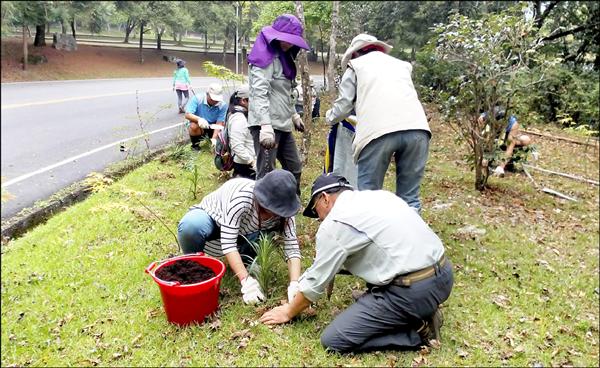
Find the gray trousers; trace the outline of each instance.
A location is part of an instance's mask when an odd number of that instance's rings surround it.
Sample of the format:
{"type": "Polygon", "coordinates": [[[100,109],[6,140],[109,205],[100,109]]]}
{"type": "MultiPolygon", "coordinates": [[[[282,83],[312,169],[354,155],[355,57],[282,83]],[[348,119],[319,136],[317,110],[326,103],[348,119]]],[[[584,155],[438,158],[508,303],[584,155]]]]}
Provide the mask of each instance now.
{"type": "Polygon", "coordinates": [[[275,168],[275,162],[276,158],[280,162],[282,169],[289,171],[295,176],[297,183],[297,192],[300,196],[300,182],[302,165],[294,137],[292,132],[286,132],[274,129],[275,135],[276,147],[272,149],[268,150],[262,147],[259,140],[260,127],[253,126],[249,128],[253,138],[255,151],[257,157],[256,161],[257,165],[256,175],[256,179],[260,179],[275,168]]]}
{"type": "Polygon", "coordinates": [[[393,286],[373,287],[352,305],[335,318],[333,322],[326,328],[321,337],[321,343],[327,349],[341,353],[391,349],[395,350],[414,349],[424,344],[416,330],[421,327],[423,320],[431,317],[441,303],[449,297],[453,283],[452,264],[448,259],[442,268],[438,269],[435,276],[414,283],[408,287],[393,286]]]}

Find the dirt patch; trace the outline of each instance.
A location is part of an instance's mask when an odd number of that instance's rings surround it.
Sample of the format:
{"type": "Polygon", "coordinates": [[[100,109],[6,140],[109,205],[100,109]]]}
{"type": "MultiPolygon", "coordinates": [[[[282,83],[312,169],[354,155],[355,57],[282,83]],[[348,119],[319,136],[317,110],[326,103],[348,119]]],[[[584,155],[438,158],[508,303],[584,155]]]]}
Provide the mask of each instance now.
{"type": "Polygon", "coordinates": [[[178,282],[183,285],[203,282],[216,276],[215,272],[209,268],[191,260],[178,260],[171,264],[158,269],[155,274],[161,280],[172,282],[178,282]]]}
{"type": "MultiPolygon", "coordinates": [[[[28,70],[23,71],[21,61],[23,54],[21,40],[17,38],[3,38],[1,42],[1,82],[87,79],[114,78],[173,77],[174,64],[164,60],[163,56],[172,56],[186,60],[186,66],[189,70],[192,78],[206,76],[202,67],[203,61],[211,61],[216,64],[225,66],[231,70],[235,70],[235,55],[227,54],[224,61],[223,54],[206,54],[198,52],[146,49],[143,50],[144,64],[139,63],[139,50],[135,48],[123,48],[108,46],[101,46],[79,45],[77,51],[71,51],[57,50],[52,47],[50,41],[46,47],[34,47],[30,42],[28,50],[29,55],[43,55],[48,59],[47,63],[36,65],[28,65],[28,70]]],[[[311,74],[322,74],[322,65],[318,63],[310,63],[311,74]]],[[[242,71],[247,75],[247,65],[242,65],[242,71]]]]}

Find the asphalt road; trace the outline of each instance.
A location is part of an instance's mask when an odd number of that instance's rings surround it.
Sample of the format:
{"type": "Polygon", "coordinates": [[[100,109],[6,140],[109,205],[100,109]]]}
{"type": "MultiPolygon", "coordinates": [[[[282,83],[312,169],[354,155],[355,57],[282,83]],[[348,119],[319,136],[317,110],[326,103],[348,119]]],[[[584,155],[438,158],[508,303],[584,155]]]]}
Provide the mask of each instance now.
{"type": "MultiPolygon", "coordinates": [[[[36,201],[46,199],[56,192],[85,177],[91,172],[104,170],[109,164],[124,159],[129,154],[138,153],[147,148],[142,134],[150,133],[148,137],[150,147],[156,147],[172,141],[179,135],[188,136],[181,125],[184,116],[176,110],[176,96],[171,87],[171,78],[145,78],[141,79],[125,79],[8,83],[1,83],[1,160],[2,194],[9,193],[13,198],[2,203],[1,216],[3,220],[11,217],[22,209],[32,206],[36,201]],[[144,126],[142,130],[138,116],[138,107],[144,126]],[[120,146],[123,141],[127,151],[121,153],[120,146]]],[[[217,80],[213,78],[195,78],[193,86],[196,92],[205,90],[209,83],[217,80]]]]}

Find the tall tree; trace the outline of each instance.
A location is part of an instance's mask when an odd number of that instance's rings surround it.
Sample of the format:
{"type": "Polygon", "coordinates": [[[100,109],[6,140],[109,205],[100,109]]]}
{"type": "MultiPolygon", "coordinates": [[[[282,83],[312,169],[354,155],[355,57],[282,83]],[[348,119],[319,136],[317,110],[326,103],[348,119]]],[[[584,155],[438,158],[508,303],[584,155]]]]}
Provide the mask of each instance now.
{"type": "Polygon", "coordinates": [[[306,23],[306,27],[305,32],[312,48],[313,55],[315,55],[318,61],[318,54],[317,50],[319,50],[321,55],[321,60],[323,71],[323,85],[326,86],[327,82],[326,78],[327,74],[327,68],[325,56],[325,39],[328,39],[331,27],[331,19],[332,3],[328,1],[312,1],[306,2],[304,11],[306,23]]]}
{"type": "Polygon", "coordinates": [[[177,9],[178,5],[177,2],[165,1],[152,1],[149,3],[151,16],[149,22],[154,29],[156,36],[156,42],[158,51],[162,49],[161,44],[162,37],[171,23],[178,21],[177,15],[179,15],[177,9]]]}
{"type": "Polygon", "coordinates": [[[125,32],[124,43],[129,43],[129,39],[132,32],[139,24],[141,20],[140,16],[143,10],[143,3],[136,1],[116,1],[115,4],[118,15],[123,19],[125,19],[125,25],[124,30],[125,32]]]}
{"type": "Polygon", "coordinates": [[[95,34],[101,33],[104,28],[109,24],[116,10],[114,2],[106,1],[92,1],[87,6],[86,13],[87,22],[90,33],[95,34]]]}
{"type": "MultiPolygon", "coordinates": [[[[299,68],[301,79],[303,95],[303,118],[306,132],[310,138],[310,134],[312,123],[312,94],[310,86],[310,76],[306,50],[301,49],[297,57],[297,63],[299,68]]],[[[295,2],[295,9],[296,15],[302,24],[304,29],[306,29],[306,25],[304,17],[304,10],[302,2],[303,1],[297,0],[295,2]]],[[[307,153],[306,140],[302,139],[301,150],[304,162],[308,157],[307,153]]],[[[304,31],[302,36],[305,37],[306,30],[304,31]]]]}
{"type": "Polygon", "coordinates": [[[5,8],[6,10],[10,9],[11,10],[2,16],[8,16],[7,22],[20,26],[22,31],[23,64],[22,66],[23,70],[27,70],[28,60],[28,50],[29,26],[38,24],[42,22],[43,16],[40,10],[39,4],[34,2],[26,2],[16,1],[11,3],[10,8],[5,8]]]}
{"type": "Polygon", "coordinates": [[[336,91],[335,78],[336,62],[337,58],[336,45],[336,41],[338,37],[338,32],[340,1],[334,0],[332,5],[331,20],[331,28],[329,44],[329,60],[327,72],[328,78],[328,93],[331,99],[335,98],[336,91]]]}
{"type": "Polygon", "coordinates": [[[49,17],[49,13],[48,8],[50,5],[48,1],[34,1],[33,4],[32,11],[36,12],[36,16],[37,22],[35,25],[36,31],[34,41],[34,47],[42,47],[46,46],[45,36],[46,30],[46,25],[48,21],[49,17]]]}

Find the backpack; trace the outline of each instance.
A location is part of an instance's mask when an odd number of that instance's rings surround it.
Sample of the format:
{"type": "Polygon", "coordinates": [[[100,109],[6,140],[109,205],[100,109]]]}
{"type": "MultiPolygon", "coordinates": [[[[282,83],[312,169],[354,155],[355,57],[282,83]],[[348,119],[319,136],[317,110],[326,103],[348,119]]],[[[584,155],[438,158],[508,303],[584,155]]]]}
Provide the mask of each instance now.
{"type": "Polygon", "coordinates": [[[227,123],[223,130],[222,128],[219,132],[216,139],[214,163],[217,169],[221,171],[229,171],[233,169],[233,155],[230,150],[229,143],[228,128],[227,123]]]}

